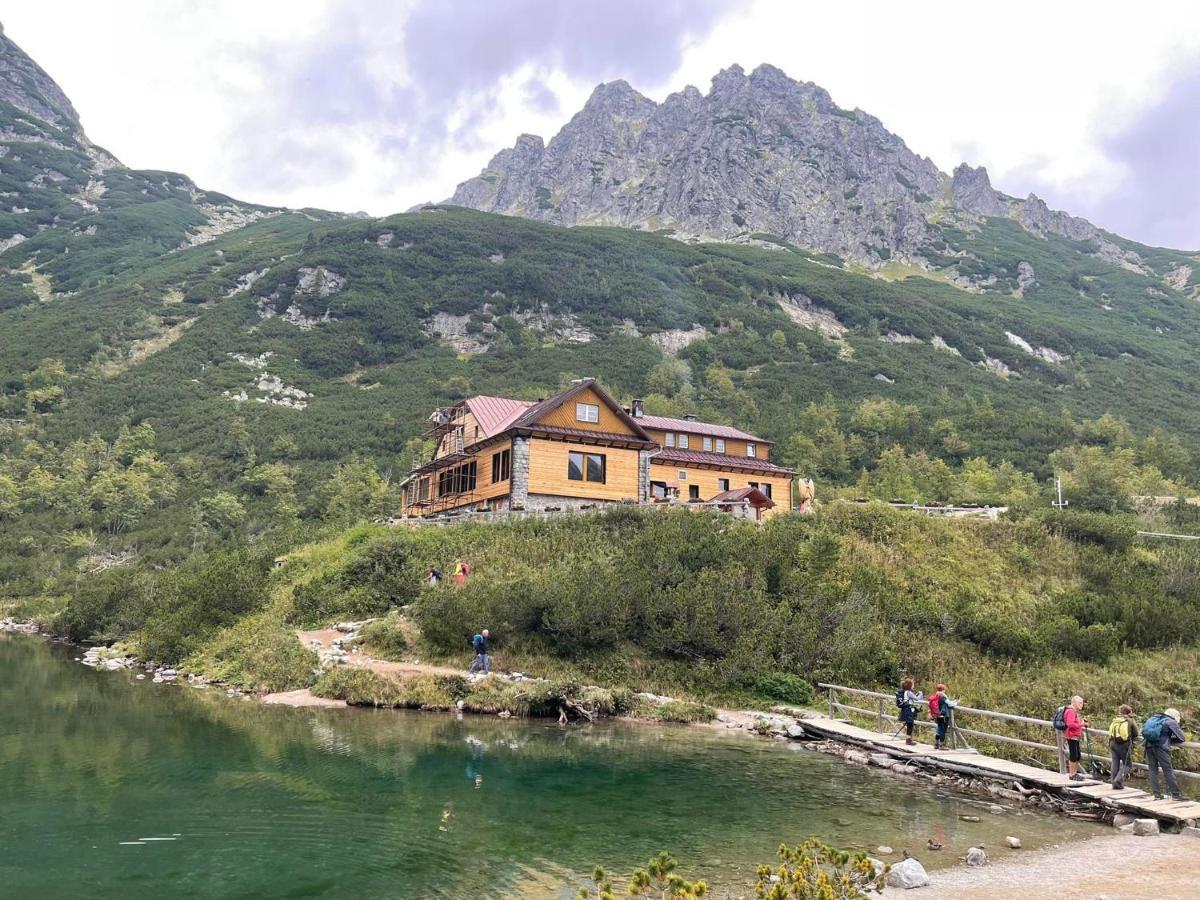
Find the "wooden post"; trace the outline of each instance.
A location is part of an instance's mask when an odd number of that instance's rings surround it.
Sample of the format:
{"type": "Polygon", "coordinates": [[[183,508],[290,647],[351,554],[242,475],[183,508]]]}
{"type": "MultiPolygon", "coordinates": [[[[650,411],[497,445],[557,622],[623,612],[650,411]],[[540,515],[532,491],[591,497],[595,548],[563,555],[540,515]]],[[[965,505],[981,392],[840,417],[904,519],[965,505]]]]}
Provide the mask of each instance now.
{"type": "Polygon", "coordinates": [[[829,719],[835,719],[835,700],[834,689],[831,685],[829,688],[829,719]]]}
{"type": "Polygon", "coordinates": [[[881,697],[878,701],[878,730],[881,734],[886,731],[886,725],[884,701],[881,697]]]}
{"type": "Polygon", "coordinates": [[[1067,757],[1063,733],[1055,730],[1056,741],[1059,769],[1060,774],[1067,774],[1067,757]]]}

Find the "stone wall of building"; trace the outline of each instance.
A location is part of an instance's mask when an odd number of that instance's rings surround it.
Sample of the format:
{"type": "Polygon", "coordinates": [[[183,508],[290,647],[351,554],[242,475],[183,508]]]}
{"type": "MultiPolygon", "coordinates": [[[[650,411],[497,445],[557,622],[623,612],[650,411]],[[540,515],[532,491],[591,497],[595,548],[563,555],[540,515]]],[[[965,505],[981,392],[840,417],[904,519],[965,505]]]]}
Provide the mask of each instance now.
{"type": "Polygon", "coordinates": [[[512,442],[512,453],[510,477],[510,496],[509,509],[525,509],[529,493],[530,457],[530,438],[521,436],[514,436],[512,442]]]}

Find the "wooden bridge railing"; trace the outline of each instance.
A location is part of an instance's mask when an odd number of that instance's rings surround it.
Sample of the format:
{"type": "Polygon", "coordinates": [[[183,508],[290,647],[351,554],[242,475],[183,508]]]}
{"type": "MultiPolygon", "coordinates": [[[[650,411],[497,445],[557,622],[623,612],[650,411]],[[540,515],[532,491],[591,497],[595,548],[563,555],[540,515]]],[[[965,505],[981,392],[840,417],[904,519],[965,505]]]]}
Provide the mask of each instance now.
{"type": "MultiPolygon", "coordinates": [[[[1066,772],[1066,750],[1065,741],[1049,720],[959,705],[954,707],[954,716],[947,737],[953,750],[973,750],[966,738],[974,738],[1056,754],[1060,772],[1066,772]],[[1053,744],[1014,735],[963,727],[953,720],[961,715],[992,720],[1018,726],[1027,734],[1040,735],[1047,732],[1055,740],[1053,744]]],[[[820,682],[819,687],[828,691],[829,718],[840,718],[839,713],[848,713],[875,721],[878,732],[885,733],[899,725],[894,695],[820,682]],[[842,702],[839,695],[866,698],[870,706],[858,706],[842,702]]],[[[1088,727],[1087,734],[1103,741],[1101,752],[1096,753],[1087,741],[1082,749],[1083,756],[1105,763],[1109,762],[1107,731],[1088,727]]],[[[1175,772],[1178,777],[1200,780],[1200,773],[1177,768],[1175,772]]],[[[917,728],[936,728],[934,721],[917,719],[917,728]]],[[[1182,745],[1186,750],[1200,750],[1200,742],[1189,741],[1182,745]]],[[[1147,767],[1142,763],[1134,763],[1134,770],[1145,772],[1147,767]]],[[[928,700],[921,700],[920,705],[928,707],[928,700]]]]}

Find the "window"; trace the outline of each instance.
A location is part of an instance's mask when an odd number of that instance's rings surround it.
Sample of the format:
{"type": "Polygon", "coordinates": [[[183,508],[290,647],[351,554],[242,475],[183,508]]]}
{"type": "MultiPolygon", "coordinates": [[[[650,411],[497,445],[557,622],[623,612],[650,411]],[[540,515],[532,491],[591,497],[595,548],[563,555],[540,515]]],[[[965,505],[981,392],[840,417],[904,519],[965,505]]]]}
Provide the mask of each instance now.
{"type": "Polygon", "coordinates": [[[592,423],[598,423],[599,419],[599,408],[597,404],[580,403],[576,403],[576,415],[577,421],[592,423]]]}
{"type": "Polygon", "coordinates": [[[677,438],[678,443],[678,447],[683,449],[687,449],[689,445],[689,435],[680,433],[677,438]]]}
{"type": "Polygon", "coordinates": [[[681,481],[687,481],[687,474],[688,474],[686,470],[680,470],[678,473],[678,479],[681,481]]]}
{"type": "Polygon", "coordinates": [[[748,485],[750,488],[757,489],[759,488],[759,482],[755,482],[751,481],[753,482],[748,482],[748,485]]]}
{"type": "Polygon", "coordinates": [[[426,500],[429,498],[430,482],[430,478],[421,478],[418,483],[418,492],[417,496],[418,500],[426,500]]]}
{"type": "Polygon", "coordinates": [[[769,483],[763,483],[761,488],[763,492],[768,499],[772,499],[772,485],[769,483]]]}
{"type": "Polygon", "coordinates": [[[667,489],[666,482],[660,481],[651,481],[650,486],[651,496],[655,499],[661,500],[666,498],[667,489]]]}
{"type": "Polygon", "coordinates": [[[511,460],[511,449],[506,449],[496,453],[492,457],[492,483],[498,483],[508,480],[510,476],[511,460]]]}
{"type": "Polygon", "coordinates": [[[756,457],[756,445],[752,443],[747,443],[746,448],[746,457],[756,457]]]}
{"type": "Polygon", "coordinates": [[[724,492],[728,491],[730,488],[730,483],[729,479],[725,478],[719,478],[718,481],[718,487],[719,491],[724,492]]]}
{"type": "Polygon", "coordinates": [[[675,433],[665,433],[665,446],[672,449],[675,445],[675,433]]]}
{"type": "Polygon", "coordinates": [[[606,457],[601,454],[570,452],[568,456],[568,479],[575,481],[584,481],[596,483],[606,483],[606,457]]]}
{"type": "Polygon", "coordinates": [[[476,486],[477,474],[477,463],[473,461],[463,465],[442,470],[438,475],[438,496],[454,495],[474,491],[476,486]]]}
{"type": "Polygon", "coordinates": [[[716,452],[721,453],[726,453],[726,444],[724,439],[717,438],[716,441],[716,452]]]}
{"type": "Polygon", "coordinates": [[[694,484],[689,486],[689,501],[699,501],[700,499],[699,486],[694,484]]]}
{"type": "Polygon", "coordinates": [[[703,451],[711,452],[713,448],[713,443],[712,438],[708,437],[703,437],[703,451]]]}

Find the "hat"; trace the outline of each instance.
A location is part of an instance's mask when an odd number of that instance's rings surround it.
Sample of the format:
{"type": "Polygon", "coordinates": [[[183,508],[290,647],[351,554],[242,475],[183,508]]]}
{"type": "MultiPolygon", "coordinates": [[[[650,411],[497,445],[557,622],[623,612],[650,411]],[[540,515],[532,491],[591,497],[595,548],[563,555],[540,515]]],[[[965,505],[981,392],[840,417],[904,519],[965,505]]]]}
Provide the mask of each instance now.
{"type": "Polygon", "coordinates": [[[1164,711],[1164,715],[1172,719],[1177,723],[1181,722],[1181,716],[1178,710],[1174,708],[1169,708],[1164,711]]]}

